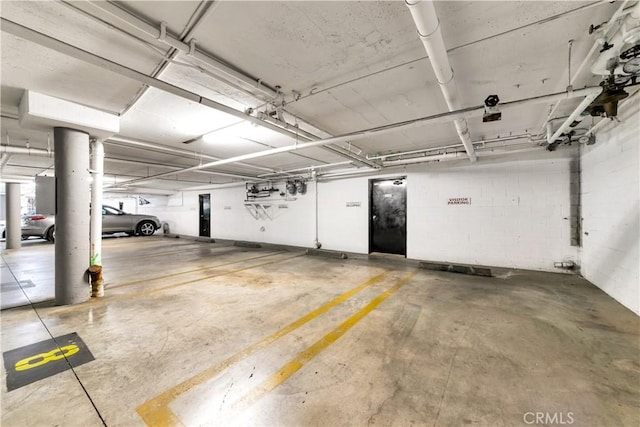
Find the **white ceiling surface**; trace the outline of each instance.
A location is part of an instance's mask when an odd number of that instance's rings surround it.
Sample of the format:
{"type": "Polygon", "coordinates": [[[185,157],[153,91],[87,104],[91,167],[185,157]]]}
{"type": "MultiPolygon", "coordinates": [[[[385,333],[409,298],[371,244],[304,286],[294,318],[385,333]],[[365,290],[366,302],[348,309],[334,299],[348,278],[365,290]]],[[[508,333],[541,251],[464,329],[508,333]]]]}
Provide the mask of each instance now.
{"type": "MultiPolygon", "coordinates": [[[[190,36],[196,39],[197,48],[271,87],[280,86],[289,113],[298,116],[300,128],[310,129],[303,120],[334,136],[446,112],[447,108],[411,16],[403,1],[381,2],[216,1],[190,36]]],[[[211,158],[200,159],[198,154],[226,158],[296,144],[296,139],[242,121],[242,119],[155,88],[147,88],[141,83],[2,31],[2,144],[24,146],[28,138],[31,147],[47,148],[47,134],[21,130],[13,119],[25,88],[122,115],[118,145],[105,143],[107,157],[186,167],[211,162],[211,158]],[[181,154],[154,149],[126,148],[128,140],[136,140],[186,151],[181,154]]],[[[567,85],[568,42],[573,39],[572,62],[575,71],[595,40],[588,32],[589,25],[607,21],[620,4],[605,3],[574,11],[593,2],[452,1],[435,3],[463,107],[479,106],[489,94],[498,94],[503,102],[563,91],[567,85]]],[[[265,94],[258,90],[248,90],[215,77],[216,72],[186,54],[180,52],[167,67],[157,73],[170,47],[131,27],[90,2],[1,1],[1,17],[240,111],[264,108],[265,94]]],[[[443,146],[460,143],[452,123],[441,123],[357,141],[353,150],[368,155],[443,146]]],[[[207,4],[196,1],[123,1],[116,4],[158,29],[162,20],[167,23],[167,33],[177,36],[190,29],[207,4]]],[[[221,172],[255,176],[274,170],[286,170],[346,161],[344,157],[319,147],[213,167],[221,172]]],[[[503,116],[500,122],[482,123],[480,118],[468,120],[473,141],[525,133],[539,134],[551,105],[530,105],[503,116]]],[[[175,190],[203,183],[225,183],[239,178],[191,172],[138,183],[142,187],[175,190]]],[[[3,169],[4,175],[32,175],[53,164],[50,158],[14,154],[3,169]]],[[[143,167],[106,161],[106,174],[126,180],[166,172],[171,169],[148,165],[143,167]]],[[[574,87],[597,84],[600,80],[586,72],[574,87]]],[[[580,100],[564,102],[557,115],[567,115],[580,100]]],[[[292,126],[297,119],[286,113],[285,117],[292,126]]]]}

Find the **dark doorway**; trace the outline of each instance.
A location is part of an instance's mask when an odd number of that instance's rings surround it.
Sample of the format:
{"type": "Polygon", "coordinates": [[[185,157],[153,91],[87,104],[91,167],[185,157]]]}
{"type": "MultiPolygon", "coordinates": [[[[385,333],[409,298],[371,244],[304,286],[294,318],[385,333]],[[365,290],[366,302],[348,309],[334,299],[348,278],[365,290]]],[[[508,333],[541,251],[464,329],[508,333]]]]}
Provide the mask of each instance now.
{"type": "Polygon", "coordinates": [[[406,255],[406,179],[404,177],[394,179],[370,180],[370,243],[369,251],[395,254],[406,255]]]}
{"type": "Polygon", "coordinates": [[[199,194],[199,237],[210,237],[210,194],[199,194]]]}

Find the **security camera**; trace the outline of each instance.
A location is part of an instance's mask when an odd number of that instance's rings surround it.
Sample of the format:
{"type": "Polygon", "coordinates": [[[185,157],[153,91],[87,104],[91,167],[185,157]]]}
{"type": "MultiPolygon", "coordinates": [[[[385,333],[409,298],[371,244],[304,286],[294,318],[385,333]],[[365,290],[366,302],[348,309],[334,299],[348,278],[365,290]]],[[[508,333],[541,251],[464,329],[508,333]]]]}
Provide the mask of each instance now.
{"type": "Polygon", "coordinates": [[[499,100],[500,102],[498,95],[489,95],[484,101],[485,108],[485,112],[483,116],[483,122],[488,122],[501,120],[501,113],[498,108],[499,100]]]}
{"type": "Polygon", "coordinates": [[[497,106],[500,100],[499,99],[498,95],[489,95],[485,100],[484,102],[485,106],[489,108],[497,106]]]}

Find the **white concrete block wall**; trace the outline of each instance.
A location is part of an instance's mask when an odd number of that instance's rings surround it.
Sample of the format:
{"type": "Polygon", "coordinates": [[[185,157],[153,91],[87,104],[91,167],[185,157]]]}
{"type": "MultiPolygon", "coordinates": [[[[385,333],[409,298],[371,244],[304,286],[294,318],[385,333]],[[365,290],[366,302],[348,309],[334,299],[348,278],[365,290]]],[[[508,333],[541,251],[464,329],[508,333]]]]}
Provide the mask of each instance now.
{"type": "Polygon", "coordinates": [[[137,213],[156,215],[160,221],[168,224],[170,233],[180,234],[188,236],[198,236],[199,232],[199,205],[198,194],[205,194],[208,192],[205,191],[201,192],[181,192],[175,195],[167,197],[153,197],[151,205],[140,206],[137,213]]]}
{"type": "Polygon", "coordinates": [[[576,248],[571,246],[570,231],[570,159],[558,158],[550,155],[548,159],[527,161],[514,161],[484,165],[480,163],[463,167],[414,170],[408,174],[408,224],[407,257],[417,259],[497,266],[559,272],[553,265],[555,261],[573,261],[578,264],[576,248]],[[448,205],[449,198],[470,197],[471,205],[448,205]]]}
{"type": "Polygon", "coordinates": [[[368,211],[369,197],[368,180],[363,178],[344,179],[329,181],[322,181],[318,183],[319,225],[319,240],[323,249],[362,253],[368,253],[369,245],[369,232],[368,211]],[[347,207],[347,203],[353,204],[360,203],[360,206],[353,206],[347,207]]]}
{"type": "MultiPolygon", "coordinates": [[[[307,247],[312,247],[315,239],[315,191],[313,182],[308,182],[306,194],[293,196],[296,200],[285,200],[276,193],[270,199],[256,199],[257,202],[272,204],[268,211],[272,219],[255,219],[244,206],[246,194],[244,185],[232,187],[198,191],[182,192],[168,198],[164,206],[155,201],[150,205],[139,207],[139,212],[154,214],[161,220],[169,224],[170,232],[187,236],[199,236],[199,194],[211,194],[211,238],[242,240],[307,247]]],[[[285,183],[275,183],[276,188],[285,191],[285,183]]]]}
{"type": "MultiPolygon", "coordinates": [[[[415,166],[405,172],[382,176],[392,178],[407,175],[407,257],[415,259],[498,266],[560,272],[552,266],[554,262],[571,260],[579,264],[576,248],[571,246],[570,227],[570,159],[548,154],[537,160],[515,161],[449,167],[445,165],[435,167],[415,166]],[[470,197],[471,205],[448,206],[448,199],[454,197],[470,197]]],[[[313,248],[315,237],[315,206],[314,183],[310,182],[307,194],[292,202],[274,201],[274,220],[256,220],[246,211],[244,186],[210,190],[212,203],[212,238],[255,241],[313,248]],[[286,204],[288,209],[279,209],[278,204],[286,204]]],[[[367,254],[369,245],[369,176],[320,182],[318,189],[318,235],[322,248],[367,254]],[[361,206],[346,205],[357,203],[361,206]]],[[[179,203],[169,201],[168,206],[160,208],[141,208],[150,213],[154,212],[170,225],[171,232],[194,236],[198,234],[198,194],[203,192],[181,192],[179,203]]]]}
{"type": "MultiPolygon", "coordinates": [[[[450,168],[446,166],[415,166],[402,173],[393,174],[388,177],[407,176],[407,257],[415,259],[487,265],[560,272],[552,266],[555,261],[573,261],[579,265],[577,249],[571,246],[570,225],[570,159],[550,154],[539,160],[467,165],[450,168]],[[471,205],[447,205],[450,197],[471,197],[471,205]]],[[[319,183],[319,235],[323,248],[361,253],[368,253],[368,177],[323,182],[319,183]],[[346,202],[361,202],[361,208],[346,207],[346,202]]]]}
{"type": "MultiPolygon", "coordinates": [[[[315,190],[313,182],[308,182],[306,194],[293,196],[297,200],[289,201],[284,200],[276,193],[271,199],[256,199],[257,202],[269,203],[273,206],[267,209],[272,219],[255,219],[247,210],[244,204],[246,194],[244,186],[212,190],[212,206],[211,219],[212,237],[223,239],[252,241],[306,247],[312,247],[315,239],[315,190]]],[[[279,182],[273,185],[281,191],[285,191],[285,183],[279,182]]]]}
{"type": "Polygon", "coordinates": [[[637,99],[630,101],[631,108],[625,110],[621,108],[619,118],[623,123],[612,122],[596,134],[597,140],[595,145],[583,147],[581,155],[582,183],[581,181],[583,227],[582,272],[583,276],[631,310],[640,315],[640,276],[639,272],[640,258],[639,246],[640,234],[640,190],[639,181],[640,169],[639,165],[640,151],[640,104],[637,99]]]}
{"type": "Polygon", "coordinates": [[[103,204],[109,206],[120,209],[119,204],[122,202],[123,206],[122,210],[128,213],[134,214],[138,213],[137,198],[134,196],[121,196],[105,195],[103,198],[103,204]]]}

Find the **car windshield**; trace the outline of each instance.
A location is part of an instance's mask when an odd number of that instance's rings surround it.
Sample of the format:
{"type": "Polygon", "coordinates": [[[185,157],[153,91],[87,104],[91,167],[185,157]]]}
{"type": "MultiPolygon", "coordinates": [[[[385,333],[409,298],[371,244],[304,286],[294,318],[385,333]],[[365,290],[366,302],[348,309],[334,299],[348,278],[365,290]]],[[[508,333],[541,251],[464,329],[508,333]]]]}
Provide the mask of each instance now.
{"type": "Polygon", "coordinates": [[[102,214],[105,215],[120,215],[124,214],[124,212],[114,208],[107,206],[103,206],[102,210],[102,214]]]}

